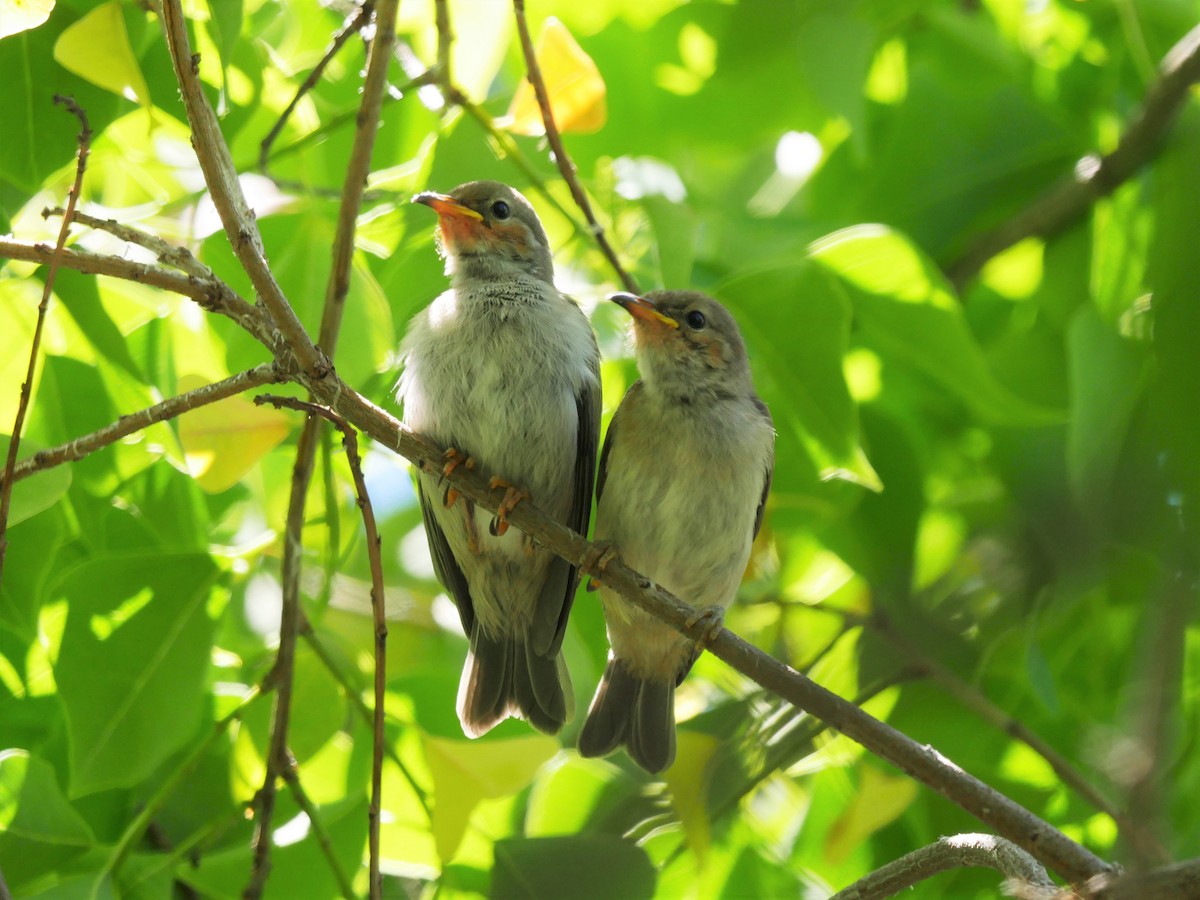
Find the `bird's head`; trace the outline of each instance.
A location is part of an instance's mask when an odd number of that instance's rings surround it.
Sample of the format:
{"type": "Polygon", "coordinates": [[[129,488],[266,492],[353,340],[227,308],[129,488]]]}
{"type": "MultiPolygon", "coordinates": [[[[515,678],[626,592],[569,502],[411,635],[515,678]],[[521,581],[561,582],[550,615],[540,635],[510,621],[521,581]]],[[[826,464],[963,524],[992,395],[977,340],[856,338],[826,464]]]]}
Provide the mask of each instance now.
{"type": "Polygon", "coordinates": [[[525,274],[553,283],[553,265],[547,237],[536,213],[525,197],[513,188],[498,182],[484,180],[462,184],[447,194],[424,192],[413,197],[413,201],[432,207],[439,217],[440,250],[447,260],[446,271],[451,276],[493,279],[525,274]]]}
{"type": "Polygon", "coordinates": [[[643,298],[624,292],[610,295],[609,299],[623,307],[633,318],[639,368],[648,388],[657,389],[686,401],[703,397],[741,396],[754,391],[745,345],[733,316],[716,300],[696,291],[652,291],[643,298]]]}

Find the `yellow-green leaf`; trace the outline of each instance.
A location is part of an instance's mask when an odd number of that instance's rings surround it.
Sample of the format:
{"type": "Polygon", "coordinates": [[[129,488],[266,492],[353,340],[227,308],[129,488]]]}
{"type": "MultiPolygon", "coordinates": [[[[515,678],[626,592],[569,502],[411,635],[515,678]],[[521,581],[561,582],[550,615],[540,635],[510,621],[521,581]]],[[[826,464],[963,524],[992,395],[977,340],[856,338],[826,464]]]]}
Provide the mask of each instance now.
{"type": "MultiPolygon", "coordinates": [[[[234,485],[264,456],[284,440],[291,428],[291,419],[280,411],[264,407],[257,407],[243,397],[235,396],[195,409],[181,416],[179,422],[179,434],[189,471],[203,490],[210,493],[219,493],[234,485]]],[[[206,380],[188,374],[179,380],[179,391],[184,392],[204,385],[206,380]]]]}
{"type": "Polygon", "coordinates": [[[0,0],[0,38],[38,27],[46,21],[55,5],[55,0],[0,0]]]}
{"type": "Polygon", "coordinates": [[[480,801],[511,795],[527,786],[540,766],[559,750],[558,742],[546,736],[538,735],[508,740],[479,742],[447,739],[424,735],[424,749],[434,785],[433,831],[439,856],[444,863],[452,859],[461,841],[471,813],[480,801]]]}
{"type": "Polygon", "coordinates": [[[825,841],[825,856],[832,864],[840,864],[873,833],[891,822],[905,810],[917,795],[917,785],[911,778],[886,774],[869,765],[861,767],[861,781],[857,792],[849,805],[831,827],[825,841]]]}
{"type": "MultiPolygon", "coordinates": [[[[560,132],[590,133],[599,130],[606,123],[606,86],[597,66],[560,21],[552,17],[546,19],[535,49],[535,53],[545,84],[555,122],[560,132]]],[[[533,88],[527,80],[523,80],[517,89],[504,122],[506,129],[520,134],[541,135],[546,133],[533,88]]]]}
{"type": "Polygon", "coordinates": [[[123,17],[121,2],[113,0],[94,9],[62,32],[55,44],[53,52],[54,59],[66,69],[96,85],[145,106],[149,106],[150,94],[136,57],[133,52],[123,17]]]}
{"type": "Polygon", "coordinates": [[[703,862],[711,842],[710,825],[706,804],[709,780],[709,765],[719,744],[718,738],[700,732],[680,731],[677,736],[677,758],[663,776],[671,792],[673,805],[684,828],[689,845],[698,860],[703,862]]]}

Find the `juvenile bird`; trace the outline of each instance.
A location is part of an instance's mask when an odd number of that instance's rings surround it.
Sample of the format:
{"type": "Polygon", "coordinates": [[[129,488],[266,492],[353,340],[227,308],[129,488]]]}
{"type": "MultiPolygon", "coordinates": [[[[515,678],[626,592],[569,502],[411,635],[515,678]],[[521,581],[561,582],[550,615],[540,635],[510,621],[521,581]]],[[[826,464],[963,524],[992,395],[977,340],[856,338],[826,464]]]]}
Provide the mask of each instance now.
{"type": "MultiPolygon", "coordinates": [[[[737,591],[761,522],[773,471],[774,431],[769,411],[755,392],[745,347],[733,316],[716,300],[692,291],[657,291],[643,299],[623,292],[609,297],[632,315],[640,380],[629,389],[610,424],[598,471],[595,539],[630,566],[697,608],[697,618],[708,618],[714,632],[737,591]]],[[[612,650],[577,743],[582,756],[603,756],[623,744],[634,761],[653,774],[670,766],[675,755],[674,691],[700,654],[695,642],[601,586],[601,596],[612,650]]]]}
{"type": "Polygon", "coordinates": [[[556,733],[567,719],[574,696],[559,652],[577,582],[574,568],[507,526],[507,512],[528,495],[551,517],[583,534],[588,529],[601,408],[598,349],[589,321],[573,300],[556,290],[549,242],[532,205],[515,189],[493,181],[476,181],[456,187],[449,195],[426,192],[413,198],[438,212],[440,248],[452,286],[412,320],[400,351],[404,368],[397,388],[406,425],[448,447],[444,473],[460,464],[479,465],[498,476],[492,482],[509,488],[499,514],[493,519],[430,475],[420,474],[417,488],[435,572],[455,602],[471,646],[458,691],[458,717],[467,736],[478,737],[509,716],[522,717],[541,732],[556,733]]]}

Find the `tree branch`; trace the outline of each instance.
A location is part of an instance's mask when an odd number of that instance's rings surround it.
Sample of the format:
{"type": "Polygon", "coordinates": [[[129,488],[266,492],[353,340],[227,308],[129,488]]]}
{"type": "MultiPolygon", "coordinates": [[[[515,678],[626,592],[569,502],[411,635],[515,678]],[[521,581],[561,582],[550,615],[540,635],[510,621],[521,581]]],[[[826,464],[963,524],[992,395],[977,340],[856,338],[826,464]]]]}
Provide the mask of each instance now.
{"type": "Polygon", "coordinates": [[[192,136],[192,142],[213,201],[233,250],[253,284],[259,298],[302,367],[311,378],[325,377],[332,370],[329,361],[310,339],[274,277],[267,262],[261,236],[254,215],[240,186],[238,175],[214,112],[204,93],[198,74],[198,59],[193,57],[180,0],[162,0],[162,18],[170,55],[185,106],[192,136]]]}
{"type": "Polygon", "coordinates": [[[11,475],[14,483],[37,472],[80,459],[127,436],[157,423],[174,418],[184,413],[269,383],[278,383],[288,380],[277,363],[266,363],[211,384],[195,389],[134,413],[122,416],[115,423],[66,443],[36,453],[17,464],[11,475]]]}
{"type": "MultiPolygon", "coordinates": [[[[154,253],[161,261],[197,278],[217,281],[214,271],[201,263],[185,246],[170,243],[155,235],[112,219],[101,219],[77,210],[73,216],[74,221],[93,229],[106,232],[123,241],[140,246],[154,253]]],[[[43,209],[42,218],[65,215],[64,209],[57,207],[43,209]]]]}
{"type": "Polygon", "coordinates": [[[1044,869],[1027,853],[1011,842],[988,834],[961,834],[941,838],[935,843],[908,854],[884,866],[833,895],[829,900],[881,900],[896,895],[933,876],[955,868],[988,867],[995,869],[1011,879],[1051,889],[1055,887],[1044,869]]]}
{"type": "Polygon", "coordinates": [[[8,542],[7,529],[10,510],[14,470],[37,367],[43,330],[53,286],[80,193],[90,150],[91,130],[86,113],[71,98],[55,95],[54,104],[63,106],[78,118],[81,128],[78,134],[78,150],[74,182],[68,194],[68,202],[44,284],[31,344],[25,380],[22,385],[0,485],[0,584],[2,584],[8,542]]]}
{"type": "Polygon", "coordinates": [[[278,408],[290,408],[326,418],[341,431],[359,507],[362,515],[372,582],[371,596],[375,635],[374,690],[372,784],[369,818],[369,889],[372,900],[380,900],[382,893],[380,866],[380,828],[382,769],[385,743],[386,643],[387,630],[384,605],[384,581],[378,529],[363,474],[356,433],[346,421],[326,407],[292,398],[270,395],[261,395],[255,398],[256,405],[268,403],[278,408]]]}
{"type": "Polygon", "coordinates": [[[287,785],[301,811],[307,816],[321,852],[328,864],[344,900],[355,900],[355,895],[351,883],[335,853],[330,836],[321,819],[316,806],[308,796],[301,783],[292,755],[287,753],[293,763],[282,770],[281,776],[287,785]]]}
{"type": "Polygon", "coordinates": [[[1095,201],[1111,193],[1151,159],[1189,94],[1189,87],[1200,78],[1200,26],[1196,26],[1173,46],[1160,65],[1160,77],[1148,92],[1140,110],[1121,137],[1116,148],[1107,156],[1089,155],[1077,164],[1074,177],[1058,184],[1015,217],[975,239],[961,255],[945,267],[946,274],[960,292],[978,273],[988,260],[1022,240],[1031,237],[1048,237],[1061,231],[1084,215],[1095,201]]]}
{"type": "Polygon", "coordinates": [[[585,192],[579,182],[575,168],[566,150],[555,122],[548,94],[536,56],[525,15],[525,0],[512,0],[528,75],[537,100],[554,160],[570,189],[573,198],[585,216],[599,248],[627,290],[635,294],[639,292],[637,284],[623,267],[595,216],[585,192]]]}
{"type": "MultiPolygon", "coordinates": [[[[207,311],[227,316],[276,354],[283,346],[282,336],[276,331],[259,309],[249,304],[219,279],[202,278],[159,266],[135,262],[115,256],[77,249],[63,249],[59,261],[62,266],[87,274],[103,275],[152,286],[189,298],[207,311]]],[[[54,256],[54,249],[45,244],[0,239],[0,258],[49,265],[54,256]]]]}

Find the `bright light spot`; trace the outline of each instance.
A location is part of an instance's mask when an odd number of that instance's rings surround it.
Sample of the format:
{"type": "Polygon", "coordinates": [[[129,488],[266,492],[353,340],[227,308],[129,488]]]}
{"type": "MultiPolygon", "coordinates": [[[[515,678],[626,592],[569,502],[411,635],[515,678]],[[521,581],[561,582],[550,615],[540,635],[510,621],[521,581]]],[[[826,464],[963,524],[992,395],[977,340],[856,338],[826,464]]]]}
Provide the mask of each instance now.
{"type": "Polygon", "coordinates": [[[398,548],[399,561],[405,570],[416,578],[432,579],[436,576],[429,550],[425,531],[423,527],[411,529],[400,542],[398,548]]]}
{"type": "Polygon", "coordinates": [[[297,843],[308,836],[311,825],[309,818],[304,812],[299,814],[275,830],[273,834],[274,843],[278,847],[282,847],[297,843]]]}
{"type": "Polygon", "coordinates": [[[613,171],[616,178],[616,189],[619,194],[629,200],[636,200],[648,196],[661,196],[674,203],[682,203],[687,197],[686,188],[675,169],[663,161],[649,157],[620,157],[612,162],[613,171]]]}
{"type": "Polygon", "coordinates": [[[465,636],[457,608],[447,595],[443,593],[437,595],[434,599],[431,606],[431,615],[437,625],[447,631],[465,636]]]}
{"type": "Polygon", "coordinates": [[[776,165],[781,175],[788,178],[800,180],[807,179],[822,160],[822,148],[819,140],[812,133],[789,131],[780,138],[776,148],[776,165]]]}
{"type": "Polygon", "coordinates": [[[1085,182],[1089,181],[1095,177],[1099,171],[1101,164],[1100,157],[1094,154],[1089,154],[1078,161],[1075,167],[1075,179],[1080,182],[1085,182]]]}
{"type": "Polygon", "coordinates": [[[857,348],[849,351],[845,356],[843,362],[844,376],[853,399],[858,403],[866,403],[878,397],[882,386],[881,370],[882,366],[879,356],[872,351],[864,348],[857,348]]]}
{"type": "Polygon", "coordinates": [[[270,574],[261,573],[252,577],[246,585],[244,610],[248,626],[259,635],[272,642],[277,641],[282,602],[281,586],[270,574]]]}

